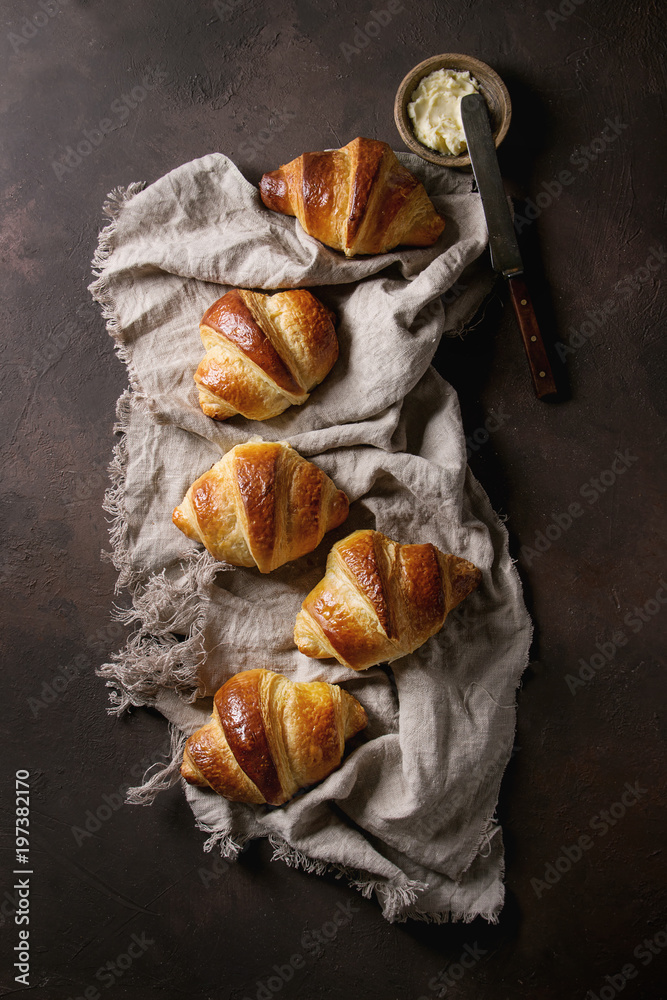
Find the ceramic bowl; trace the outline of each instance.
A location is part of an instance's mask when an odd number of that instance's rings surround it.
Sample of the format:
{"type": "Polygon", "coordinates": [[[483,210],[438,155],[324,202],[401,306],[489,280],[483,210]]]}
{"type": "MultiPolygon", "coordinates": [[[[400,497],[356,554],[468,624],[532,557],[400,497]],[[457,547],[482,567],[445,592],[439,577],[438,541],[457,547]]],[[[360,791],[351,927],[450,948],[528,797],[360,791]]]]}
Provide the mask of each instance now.
{"type": "Polygon", "coordinates": [[[449,167],[463,167],[471,165],[467,152],[459,155],[443,154],[424,145],[415,137],[411,121],[407,109],[413,94],[422,79],[438,69],[450,69],[469,72],[476,81],[489,107],[491,125],[496,147],[500,145],[508,130],[511,118],[511,100],[505,84],[490,66],[468,55],[447,53],[431,57],[418,64],[404,78],[397,91],[394,107],[394,114],[396,125],[403,141],[410,151],[433,163],[449,167]]]}

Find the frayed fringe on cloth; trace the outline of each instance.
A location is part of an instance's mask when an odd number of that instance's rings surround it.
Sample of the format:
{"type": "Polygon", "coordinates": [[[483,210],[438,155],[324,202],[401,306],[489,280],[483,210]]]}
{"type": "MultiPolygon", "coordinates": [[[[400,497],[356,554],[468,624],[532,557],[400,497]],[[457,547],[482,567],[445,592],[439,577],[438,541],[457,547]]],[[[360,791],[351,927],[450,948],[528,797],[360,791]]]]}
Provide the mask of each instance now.
{"type": "Polygon", "coordinates": [[[111,562],[119,574],[115,587],[115,594],[125,588],[133,590],[142,583],[142,576],[133,572],[129,555],[127,514],[124,504],[127,464],[128,460],[126,438],[126,432],[129,420],[132,393],[127,389],[118,399],[116,411],[117,419],[113,429],[115,434],[121,434],[119,442],[114,446],[112,460],[108,468],[111,484],[104,494],[103,510],[111,516],[109,532],[112,551],[102,553],[103,558],[111,562]]]}
{"type": "MultiPolygon", "coordinates": [[[[226,564],[217,562],[205,550],[194,554],[182,564],[182,574],[177,581],[167,579],[165,571],[150,578],[142,592],[133,598],[133,607],[126,610],[117,610],[114,617],[126,625],[138,623],[138,627],[121,651],[112,655],[111,661],[102,665],[97,672],[112,691],[110,713],[120,715],[130,706],[154,705],[159,689],[173,689],[189,704],[202,694],[199,685],[199,670],[205,658],[203,637],[206,597],[204,590],[218,571],[231,568],[226,564]]],[[[122,562],[122,552],[118,547],[114,553],[122,562]]]]}
{"type": "Polygon", "coordinates": [[[128,519],[125,504],[127,461],[126,435],[132,400],[137,395],[127,389],[118,400],[115,430],[122,437],[115,447],[109,470],[111,482],[104,499],[103,508],[110,517],[109,533],[112,551],[104,554],[113,564],[119,575],[115,592],[127,587],[133,595],[133,608],[117,610],[114,617],[125,625],[137,625],[137,629],[120,652],[113,654],[110,662],[103,664],[97,671],[111,690],[111,714],[120,715],[131,706],[154,705],[159,688],[173,689],[189,703],[199,696],[198,671],[205,657],[202,634],[205,612],[205,589],[213,580],[217,572],[233,570],[229,564],[217,561],[205,550],[194,552],[180,564],[180,573],[177,579],[167,579],[166,571],[148,578],[134,570],[130,556],[128,519]]]}
{"type": "Polygon", "coordinates": [[[461,923],[468,924],[479,918],[483,919],[489,923],[496,925],[499,921],[499,914],[503,904],[491,911],[474,911],[452,910],[445,912],[431,912],[412,909],[397,918],[395,922],[404,923],[409,919],[427,923],[441,924],[454,923],[461,923]]]}
{"type": "Polygon", "coordinates": [[[385,919],[391,923],[407,919],[406,911],[415,904],[420,894],[428,889],[428,885],[420,881],[407,879],[400,883],[393,883],[374,878],[367,874],[339,865],[311,858],[302,851],[293,847],[284,839],[274,834],[269,834],[268,838],[273,850],[272,860],[281,860],[289,866],[320,875],[329,872],[335,874],[337,878],[345,877],[351,887],[358,891],[366,898],[371,898],[374,891],[377,896],[385,919]]]}
{"type": "MultiPolygon", "coordinates": [[[[443,912],[420,910],[417,905],[420,895],[430,888],[425,882],[407,879],[399,884],[375,878],[366,873],[343,866],[312,859],[302,851],[292,847],[288,842],[274,834],[269,834],[268,838],[273,850],[272,860],[281,860],[289,866],[319,875],[332,872],[338,878],[346,877],[350,887],[357,890],[365,898],[371,898],[375,892],[381,907],[383,916],[389,923],[403,923],[410,919],[430,923],[440,924],[461,922],[470,923],[479,917],[493,924],[497,924],[503,900],[490,911],[469,911],[453,908],[443,912]]],[[[499,876],[504,899],[502,883],[504,868],[503,861],[499,876]]]]}
{"type": "Polygon", "coordinates": [[[115,310],[106,274],[106,267],[115,246],[115,237],[119,216],[124,206],[147,187],[145,182],[134,182],[125,187],[115,188],[108,194],[103,206],[103,214],[111,221],[100,231],[97,248],[91,263],[93,273],[96,279],[88,288],[94,300],[100,304],[107,330],[113,340],[118,357],[126,367],[131,386],[137,398],[146,408],[150,409],[150,404],[142,389],[139,376],[131,357],[121,339],[121,326],[119,318],[115,310]]]}
{"type": "Polygon", "coordinates": [[[180,774],[180,765],[187,736],[171,723],[169,729],[171,744],[169,761],[163,764],[157,762],[151,765],[144,774],[142,784],[128,789],[125,800],[127,804],[138,805],[151,805],[159,792],[167,789],[175,784],[179,780],[180,774]],[[150,773],[156,766],[158,770],[151,774],[150,773]]]}
{"type": "Polygon", "coordinates": [[[219,847],[220,853],[225,859],[235,860],[241,852],[246,843],[251,838],[247,837],[239,836],[235,839],[230,835],[219,830],[215,830],[202,822],[196,818],[196,824],[199,830],[211,834],[203,846],[203,850],[207,853],[211,852],[215,846],[219,847]]]}

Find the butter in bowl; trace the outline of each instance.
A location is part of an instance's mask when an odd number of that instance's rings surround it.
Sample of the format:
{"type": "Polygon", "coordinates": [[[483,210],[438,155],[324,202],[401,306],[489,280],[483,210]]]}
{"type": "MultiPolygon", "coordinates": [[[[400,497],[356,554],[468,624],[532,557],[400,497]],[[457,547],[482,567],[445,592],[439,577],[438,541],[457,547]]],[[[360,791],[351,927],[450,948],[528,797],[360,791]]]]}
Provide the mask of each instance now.
{"type": "Polygon", "coordinates": [[[508,91],[499,76],[486,64],[472,57],[459,54],[443,54],[425,60],[412,69],[403,79],[395,98],[394,115],[399,133],[409,150],[432,162],[449,167],[464,167],[470,164],[460,112],[460,102],[465,95],[479,92],[483,95],[488,106],[496,148],[506,135],[511,120],[511,103],[508,91]]]}

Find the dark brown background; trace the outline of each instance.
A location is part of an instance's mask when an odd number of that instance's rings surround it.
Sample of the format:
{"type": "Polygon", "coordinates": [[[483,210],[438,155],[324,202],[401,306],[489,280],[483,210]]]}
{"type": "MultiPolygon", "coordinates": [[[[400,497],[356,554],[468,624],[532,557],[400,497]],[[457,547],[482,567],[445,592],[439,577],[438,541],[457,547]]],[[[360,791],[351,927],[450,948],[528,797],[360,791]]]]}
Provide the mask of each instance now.
{"type": "MultiPolygon", "coordinates": [[[[652,3],[564,2],[560,21],[548,16],[549,2],[406,3],[358,53],[343,48],[385,3],[319,0],[211,3],[70,0],[27,40],[11,42],[41,8],[36,0],[5,0],[2,10],[3,385],[2,609],[4,613],[3,762],[0,779],[8,819],[2,854],[2,894],[13,884],[12,785],[17,767],[32,773],[31,997],[52,999],[95,994],[126,998],[253,998],[293,953],[303,954],[306,964],[272,994],[283,998],[435,998],[437,975],[475,943],[485,954],[445,996],[464,998],[574,998],[622,990],[624,998],[663,998],[667,953],[644,965],[632,952],[666,926],[660,759],[664,753],[662,607],[635,633],[623,618],[655,597],[666,569],[661,509],[664,372],[660,342],[665,264],[649,272],[649,250],[664,241],[659,183],[665,175],[663,45],[665,30],[652,3]],[[436,365],[459,391],[467,434],[473,435],[494,410],[503,423],[471,456],[471,465],[507,522],[537,632],[519,700],[517,748],[503,783],[499,811],[507,838],[507,902],[498,926],[387,925],[375,905],[332,878],[319,878],[271,862],[267,845],[251,845],[238,864],[204,886],[215,867],[178,785],[149,808],[120,807],[80,844],[71,831],[134,778],[131,768],[165,750],[164,720],[142,709],[119,721],[106,715],[106,691],[93,672],[121,643],[120,629],[109,623],[116,572],[98,557],[108,540],[101,505],[113,437],[114,404],[127,378],[85,290],[105,196],[114,186],[155,179],[185,161],[216,150],[229,154],[251,180],[304,150],[335,146],[361,134],[400,145],[392,120],[393,95],[405,72],[421,59],[443,51],[467,52],[490,63],[507,82],[514,105],[513,125],[499,157],[508,188],[518,198],[554,195],[520,236],[543,328],[564,341],[610,298],[618,308],[568,358],[568,398],[555,405],[535,401],[517,329],[500,286],[478,326],[463,340],[441,344],[436,365]],[[585,832],[593,837],[592,848],[539,897],[530,882],[585,832]],[[59,178],[52,166],[106,116],[116,127],[77,167],[59,178]],[[621,630],[629,640],[573,695],[564,681],[621,630]],[[154,942],[109,989],[95,975],[144,932],[154,942]],[[577,501],[585,512],[537,558],[519,552],[577,501]],[[589,826],[596,815],[618,802],[627,781],[646,790],[603,837],[589,826]],[[110,108],[157,66],[167,77],[124,120],[110,108]],[[617,450],[631,452],[630,467],[591,504],[579,490],[610,467],[617,450]],[[78,654],[87,665],[48,706],[31,704],[78,654]],[[332,929],[337,906],[352,901],[352,917],[316,957],[305,933],[332,929]],[[625,126],[611,143],[597,142],[609,119],[625,126]],[[553,182],[564,169],[575,178],[558,197],[553,182]],[[614,978],[628,962],[639,971],[627,984],[614,978]],[[580,146],[598,148],[582,169],[580,146]]],[[[4,894],[1,989],[20,992],[11,965],[17,933],[4,894]]]]}

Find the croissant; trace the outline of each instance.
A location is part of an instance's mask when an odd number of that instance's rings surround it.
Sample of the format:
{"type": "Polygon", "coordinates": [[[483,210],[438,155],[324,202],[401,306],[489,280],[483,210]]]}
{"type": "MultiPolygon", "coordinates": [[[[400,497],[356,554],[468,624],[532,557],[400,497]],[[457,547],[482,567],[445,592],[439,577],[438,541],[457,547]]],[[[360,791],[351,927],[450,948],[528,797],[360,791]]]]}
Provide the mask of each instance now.
{"type": "Polygon", "coordinates": [[[308,234],[350,257],[359,254],[385,253],[400,244],[423,247],[433,245],[444,229],[445,222],[436,211],[423,186],[398,160],[387,143],[359,137],[337,150],[305,153],[274,171],[263,175],[260,182],[260,195],[265,206],[280,213],[295,216],[308,234]]]}
{"type": "Polygon", "coordinates": [[[301,456],[286,443],[253,442],[237,445],[190,486],[181,504],[173,510],[173,523],[190,538],[203,544],[215,558],[239,566],[257,566],[261,573],[266,573],[315,549],[327,531],[338,526],[346,519],[349,508],[348,498],[321,469],[301,456]]]}
{"type": "Polygon", "coordinates": [[[250,419],[264,420],[282,413],[289,405],[303,405],[314,387],[326,377],[339,355],[333,314],[308,291],[300,289],[281,292],[271,296],[241,289],[232,289],[211,305],[202,318],[199,331],[206,353],[194,376],[199,392],[200,406],[206,415],[221,421],[238,413],[250,419]]]}
{"type": "Polygon", "coordinates": [[[287,801],[301,788],[322,780],[340,765],[346,740],[366,726],[366,712],[356,699],[338,686],[323,682],[293,682],[282,675],[263,669],[254,669],[234,675],[215,694],[211,722],[194,733],[187,741],[180,774],[191,784],[210,788],[231,801],[278,805],[287,801]]]}
{"type": "Polygon", "coordinates": [[[294,638],[299,650],[307,656],[318,658],[335,657],[342,665],[361,670],[377,663],[394,660],[415,650],[443,626],[447,614],[479,585],[481,571],[467,560],[439,551],[432,543],[403,545],[374,530],[359,530],[336,543],[328,556],[325,576],[304,600],[296,619],[294,638]]]}

